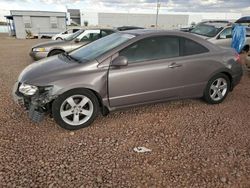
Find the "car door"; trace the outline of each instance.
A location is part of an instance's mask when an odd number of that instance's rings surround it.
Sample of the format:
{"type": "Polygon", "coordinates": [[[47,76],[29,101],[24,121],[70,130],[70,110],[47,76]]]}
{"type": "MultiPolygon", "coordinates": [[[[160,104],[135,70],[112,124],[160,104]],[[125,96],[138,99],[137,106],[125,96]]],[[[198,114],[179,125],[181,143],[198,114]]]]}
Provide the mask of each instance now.
{"type": "Polygon", "coordinates": [[[216,38],[217,39],[214,39],[213,43],[220,46],[225,47],[231,47],[232,39],[232,27],[228,27],[226,28],[220,32],[216,38]]]}
{"type": "Polygon", "coordinates": [[[161,37],[155,37],[142,40],[133,44],[121,51],[120,50],[119,56],[125,56],[128,60],[128,65],[120,68],[110,66],[108,81],[109,96],[110,106],[113,107],[126,106],[130,105],[171,99],[175,99],[181,97],[198,96],[202,95],[203,90],[206,83],[206,74],[201,71],[202,67],[201,62],[207,59],[206,55],[208,51],[206,48],[200,45],[196,46],[192,43],[190,46],[195,49],[191,52],[180,47],[180,44],[184,44],[182,38],[170,36],[165,36],[161,37]],[[198,70],[198,74],[194,74],[194,70],[198,70]]]}
{"type": "Polygon", "coordinates": [[[99,30],[86,30],[81,34],[73,41],[72,42],[72,50],[73,50],[80,47],[92,42],[100,38],[101,34],[101,31],[99,30]]]}
{"type": "Polygon", "coordinates": [[[111,67],[109,71],[108,81],[109,99],[111,107],[124,106],[134,104],[141,103],[169,98],[173,98],[177,97],[177,93],[176,93],[174,88],[175,82],[173,79],[175,72],[176,74],[177,69],[169,68],[169,67],[173,61],[174,63],[179,56],[179,39],[176,37],[150,37],[136,42],[119,52],[119,56],[125,56],[128,60],[128,65],[124,67],[111,67]],[[167,54],[162,47],[163,43],[170,44],[166,47],[169,47],[167,54]]]}

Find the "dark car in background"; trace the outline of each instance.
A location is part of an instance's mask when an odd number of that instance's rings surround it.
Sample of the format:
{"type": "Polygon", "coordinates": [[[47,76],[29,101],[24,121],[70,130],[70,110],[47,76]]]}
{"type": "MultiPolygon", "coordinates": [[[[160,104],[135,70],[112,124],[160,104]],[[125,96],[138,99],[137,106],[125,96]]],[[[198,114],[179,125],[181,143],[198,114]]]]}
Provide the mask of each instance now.
{"type": "Polygon", "coordinates": [[[245,25],[250,26],[250,16],[247,16],[243,17],[237,20],[235,23],[241,24],[245,25]]]}
{"type": "Polygon", "coordinates": [[[130,31],[114,33],[75,50],[68,54],[62,54],[41,60],[36,63],[30,65],[21,73],[13,90],[15,100],[22,104],[24,104],[29,111],[30,118],[35,121],[40,120],[44,113],[51,113],[55,120],[61,127],[71,130],[82,128],[90,125],[100,112],[104,115],[111,111],[144,104],[153,103],[177,99],[190,98],[198,98],[203,97],[205,101],[211,104],[220,104],[239,82],[242,76],[242,65],[238,62],[239,55],[232,49],[223,49],[197,36],[187,33],[175,31],[145,30],[132,30],[130,31]]]}
{"type": "Polygon", "coordinates": [[[131,30],[142,29],[146,29],[142,27],[132,26],[122,26],[120,27],[115,28],[119,31],[124,31],[131,30]]]}

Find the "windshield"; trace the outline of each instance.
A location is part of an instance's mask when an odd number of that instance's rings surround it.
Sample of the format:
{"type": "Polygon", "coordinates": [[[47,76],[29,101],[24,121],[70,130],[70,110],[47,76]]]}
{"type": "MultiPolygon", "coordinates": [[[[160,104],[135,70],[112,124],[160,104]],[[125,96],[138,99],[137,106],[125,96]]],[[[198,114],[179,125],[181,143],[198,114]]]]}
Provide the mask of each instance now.
{"type": "Polygon", "coordinates": [[[63,38],[65,39],[63,40],[70,41],[74,39],[80,35],[80,34],[84,32],[84,30],[80,30],[72,34],[67,37],[63,38]]]}
{"type": "Polygon", "coordinates": [[[99,56],[115,48],[129,40],[135,37],[134,35],[128,34],[119,33],[115,33],[108,36],[102,38],[91,43],[87,45],[77,49],[71,52],[70,55],[71,56],[75,59],[76,59],[80,62],[93,60],[97,58],[99,56]]]}
{"type": "Polygon", "coordinates": [[[192,28],[191,33],[193,33],[204,36],[209,37],[213,37],[217,35],[223,28],[224,27],[220,27],[218,28],[212,25],[211,25],[199,24],[201,25],[197,25],[193,30],[192,28]]]}

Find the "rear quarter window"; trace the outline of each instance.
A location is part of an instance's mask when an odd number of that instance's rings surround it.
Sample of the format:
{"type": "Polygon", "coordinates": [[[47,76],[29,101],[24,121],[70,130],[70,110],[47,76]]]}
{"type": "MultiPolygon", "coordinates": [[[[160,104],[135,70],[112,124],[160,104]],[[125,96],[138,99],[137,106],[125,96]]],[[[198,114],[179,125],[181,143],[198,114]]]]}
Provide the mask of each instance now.
{"type": "Polygon", "coordinates": [[[200,44],[190,39],[184,38],[182,38],[181,41],[181,47],[182,55],[184,56],[200,54],[209,52],[209,50],[207,48],[200,44]]]}

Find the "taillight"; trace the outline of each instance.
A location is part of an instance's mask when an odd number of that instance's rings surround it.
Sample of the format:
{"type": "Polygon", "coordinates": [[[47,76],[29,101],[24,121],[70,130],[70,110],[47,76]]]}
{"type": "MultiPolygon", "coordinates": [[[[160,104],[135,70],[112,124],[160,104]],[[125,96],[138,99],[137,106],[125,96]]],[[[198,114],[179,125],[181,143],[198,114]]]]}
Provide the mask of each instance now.
{"type": "Polygon", "coordinates": [[[235,53],[235,55],[234,60],[239,63],[241,63],[240,59],[241,61],[240,56],[238,53],[237,53],[235,53]]]}

